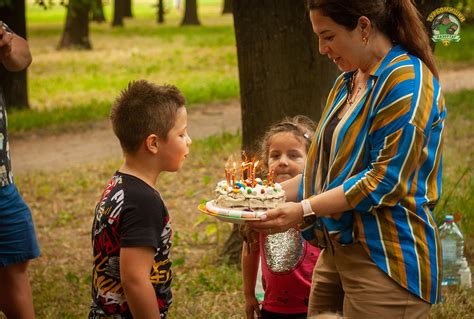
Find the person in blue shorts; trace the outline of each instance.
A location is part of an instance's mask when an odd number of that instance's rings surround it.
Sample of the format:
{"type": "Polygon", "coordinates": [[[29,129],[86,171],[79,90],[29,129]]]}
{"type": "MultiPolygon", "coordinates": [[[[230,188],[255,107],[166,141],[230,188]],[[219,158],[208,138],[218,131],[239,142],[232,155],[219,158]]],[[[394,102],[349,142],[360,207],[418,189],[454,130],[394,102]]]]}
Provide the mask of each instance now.
{"type": "MultiPolygon", "coordinates": [[[[3,88],[3,79],[0,77],[0,310],[9,318],[35,318],[31,288],[27,271],[29,260],[38,257],[40,253],[39,247],[30,210],[22,198],[14,183],[11,166],[8,141],[6,109],[3,88]]],[[[32,59],[28,45],[25,39],[17,35],[5,24],[0,21],[0,65],[8,72],[21,71],[30,65],[32,59]]]]}

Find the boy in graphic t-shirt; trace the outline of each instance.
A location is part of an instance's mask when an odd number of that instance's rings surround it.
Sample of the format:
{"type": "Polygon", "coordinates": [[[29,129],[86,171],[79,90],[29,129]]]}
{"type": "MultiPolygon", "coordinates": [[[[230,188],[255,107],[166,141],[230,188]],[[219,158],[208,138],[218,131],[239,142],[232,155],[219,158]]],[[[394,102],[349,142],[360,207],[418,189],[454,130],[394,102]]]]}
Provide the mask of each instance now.
{"type": "Polygon", "coordinates": [[[172,276],[169,255],[171,244],[171,228],[168,212],[159,193],[154,186],[160,173],[164,171],[175,172],[179,170],[188,153],[191,140],[187,133],[187,115],[185,107],[185,99],[175,86],[160,86],[141,80],[135,82],[131,82],[116,100],[112,108],[110,118],[114,132],[121,144],[125,161],[109,182],[96,207],[92,230],[92,241],[94,262],[92,273],[92,305],[88,318],[166,318],[169,305],[172,300],[170,286],[172,276]]]}

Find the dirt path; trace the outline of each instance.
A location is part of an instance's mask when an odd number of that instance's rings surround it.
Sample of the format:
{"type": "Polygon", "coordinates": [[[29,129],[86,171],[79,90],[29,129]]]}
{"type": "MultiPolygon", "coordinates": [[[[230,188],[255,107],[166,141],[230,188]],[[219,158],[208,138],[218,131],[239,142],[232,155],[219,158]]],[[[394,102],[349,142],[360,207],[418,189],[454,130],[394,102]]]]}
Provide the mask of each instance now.
{"type": "MultiPolygon", "coordinates": [[[[120,158],[121,154],[119,143],[113,134],[107,121],[101,121],[88,128],[56,135],[46,134],[12,136],[11,141],[11,150],[14,172],[18,174],[27,173],[32,170],[40,170],[55,171],[85,163],[89,163],[116,158],[120,158]]],[[[189,135],[195,139],[203,138],[223,131],[234,132],[241,127],[240,103],[236,100],[224,103],[213,103],[190,110],[188,117],[189,135]]],[[[474,67],[465,69],[441,72],[441,82],[445,92],[450,92],[474,88],[474,67]]]]}
{"type": "MultiPolygon", "coordinates": [[[[108,121],[102,121],[91,126],[91,127],[56,135],[46,134],[31,135],[24,134],[12,137],[10,143],[12,161],[15,174],[22,174],[34,170],[56,171],[77,165],[116,158],[120,158],[121,154],[120,146],[109,125],[108,121]]],[[[234,133],[240,126],[240,103],[236,100],[223,103],[213,103],[191,109],[188,114],[188,124],[190,137],[197,140],[224,131],[234,133]]]]}

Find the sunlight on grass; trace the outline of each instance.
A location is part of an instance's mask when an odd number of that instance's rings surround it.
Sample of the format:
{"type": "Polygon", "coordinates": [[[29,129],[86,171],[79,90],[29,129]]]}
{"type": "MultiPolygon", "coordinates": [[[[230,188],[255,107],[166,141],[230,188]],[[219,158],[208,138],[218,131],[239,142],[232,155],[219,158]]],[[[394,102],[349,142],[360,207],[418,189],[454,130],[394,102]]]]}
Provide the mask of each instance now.
{"type": "MultiPolygon", "coordinates": [[[[131,80],[146,79],[160,84],[169,83],[177,85],[183,92],[190,108],[193,104],[239,98],[239,83],[232,15],[221,15],[222,0],[200,0],[198,6],[201,26],[180,27],[182,12],[175,9],[171,0],[165,1],[166,12],[165,23],[161,25],[156,24],[156,0],[134,0],[133,19],[125,19],[125,27],[111,28],[110,23],[112,12],[112,1],[106,1],[104,7],[107,23],[90,23],[90,34],[93,50],[87,51],[56,50],[62,33],[66,9],[58,4],[45,11],[30,0],[27,11],[29,43],[35,60],[29,69],[29,97],[32,110],[18,112],[9,110],[11,133],[37,128],[41,128],[62,125],[67,127],[69,123],[91,121],[106,118],[113,99],[131,80]],[[52,109],[60,115],[53,115],[52,109]]],[[[437,46],[436,53],[441,68],[460,68],[473,63],[474,26],[463,25],[462,40],[447,47],[437,46]]]]}
{"type": "MultiPolygon", "coordinates": [[[[94,121],[107,118],[112,100],[130,80],[142,78],[159,83],[172,83],[181,88],[190,104],[239,97],[237,61],[231,15],[221,16],[221,0],[199,0],[201,27],[180,27],[181,14],[166,1],[168,13],[165,25],[156,25],[155,0],[134,0],[134,19],[126,19],[124,28],[111,28],[110,23],[112,1],[105,7],[108,23],[91,25],[92,51],[57,51],[66,9],[58,6],[46,11],[36,6],[28,6],[29,41],[35,61],[29,70],[29,92],[33,110],[9,112],[10,130],[16,132],[40,127],[65,126],[74,121],[94,121]]],[[[175,277],[173,281],[174,301],[170,314],[170,318],[243,318],[243,301],[240,269],[220,263],[223,243],[231,229],[230,225],[198,213],[197,204],[213,197],[213,185],[223,177],[224,162],[230,154],[239,155],[241,135],[224,134],[196,141],[191,146],[191,153],[182,171],[176,174],[166,173],[161,176],[157,185],[171,214],[174,231],[173,256],[175,277]]],[[[90,230],[94,206],[107,181],[121,163],[117,160],[79,166],[52,174],[39,171],[16,175],[17,185],[32,209],[42,250],[42,257],[31,263],[31,273],[37,318],[85,318],[90,304],[91,259],[90,230]]],[[[472,133],[474,118],[472,104],[474,94],[472,90],[446,95],[448,111],[444,155],[443,196],[436,210],[438,224],[446,213],[459,213],[464,216],[459,223],[466,237],[466,255],[472,267],[474,263],[474,194],[473,152],[474,138],[472,133]]],[[[448,292],[444,303],[433,308],[433,318],[470,318],[474,310],[474,289],[448,292]]],[[[473,63],[474,27],[464,27],[460,45],[437,49],[438,60],[473,63]]]]}
{"type": "Polygon", "coordinates": [[[442,68],[444,63],[449,62],[449,66],[455,66],[452,62],[462,63],[463,65],[467,64],[474,65],[474,25],[462,24],[461,29],[460,35],[461,39],[459,43],[452,43],[448,46],[444,46],[440,43],[436,44],[435,54],[439,64],[442,68]]]}
{"type": "MultiPolygon", "coordinates": [[[[173,305],[170,318],[209,318],[209,311],[215,314],[215,318],[242,318],[240,311],[243,302],[241,287],[242,283],[240,271],[236,267],[222,264],[219,260],[223,243],[231,229],[230,223],[218,223],[215,219],[199,213],[197,206],[201,200],[212,198],[214,184],[223,177],[223,165],[230,153],[239,154],[241,136],[228,133],[194,141],[187,161],[180,173],[165,173],[160,176],[157,185],[171,214],[174,231],[173,246],[173,269],[175,276],[173,283],[173,305]]],[[[85,165],[54,173],[34,172],[23,175],[19,173],[16,178],[18,186],[33,212],[37,233],[41,244],[42,256],[30,264],[37,318],[85,318],[90,304],[91,256],[90,230],[94,206],[110,177],[120,164],[119,159],[93,165],[85,165]]]]}
{"type": "MultiPolygon", "coordinates": [[[[241,140],[240,135],[225,134],[194,141],[187,162],[179,173],[167,173],[160,176],[157,186],[163,197],[171,214],[174,231],[173,256],[175,277],[173,281],[174,301],[169,318],[243,318],[243,302],[241,273],[238,267],[223,265],[219,258],[222,253],[223,244],[231,229],[230,224],[219,222],[198,212],[197,207],[200,202],[213,197],[213,185],[224,176],[222,167],[230,154],[239,155],[241,140]]],[[[120,164],[118,159],[109,162],[77,167],[52,174],[37,172],[17,175],[17,184],[32,209],[42,249],[42,257],[32,262],[31,273],[37,314],[39,318],[84,318],[90,303],[91,258],[90,229],[94,205],[109,178],[120,164]]],[[[473,141],[472,128],[474,117],[470,103],[474,98],[474,91],[466,91],[456,94],[449,94],[447,98],[448,110],[447,130],[444,154],[444,196],[438,206],[436,215],[439,224],[444,213],[460,212],[464,215],[461,224],[466,240],[466,255],[471,266],[474,265],[473,242],[474,235],[473,222],[473,174],[470,169],[460,182],[456,184],[462,173],[472,166],[472,149],[473,141]],[[454,189],[447,204],[445,196],[454,189]]],[[[474,289],[446,292],[444,303],[433,308],[433,318],[468,318],[474,311],[474,289]]]]}
{"type": "Polygon", "coordinates": [[[448,116],[446,123],[447,129],[445,135],[443,157],[443,194],[440,202],[436,210],[437,219],[440,224],[444,219],[444,215],[457,213],[463,215],[462,219],[459,223],[464,234],[474,237],[474,213],[472,209],[474,206],[474,172],[472,169],[474,162],[474,137],[472,133],[474,118],[474,111],[472,105],[472,101],[474,101],[474,91],[462,91],[458,93],[446,95],[446,101],[448,116]]]}
{"type": "MultiPolygon", "coordinates": [[[[238,97],[239,91],[235,45],[231,15],[221,15],[221,3],[216,1],[208,1],[200,5],[200,16],[203,26],[179,27],[180,13],[170,7],[164,26],[155,23],[153,2],[149,1],[134,3],[135,18],[125,20],[125,27],[112,28],[109,22],[101,24],[91,23],[90,37],[94,49],[90,51],[55,50],[62,32],[65,9],[61,5],[45,10],[31,4],[28,11],[28,21],[29,43],[35,60],[29,69],[29,95],[32,108],[38,110],[75,107],[79,105],[91,104],[87,101],[93,98],[99,103],[105,102],[109,103],[130,80],[145,79],[158,83],[171,83],[177,85],[183,92],[191,104],[238,97]]],[[[105,9],[110,12],[110,4],[105,9]]]]}

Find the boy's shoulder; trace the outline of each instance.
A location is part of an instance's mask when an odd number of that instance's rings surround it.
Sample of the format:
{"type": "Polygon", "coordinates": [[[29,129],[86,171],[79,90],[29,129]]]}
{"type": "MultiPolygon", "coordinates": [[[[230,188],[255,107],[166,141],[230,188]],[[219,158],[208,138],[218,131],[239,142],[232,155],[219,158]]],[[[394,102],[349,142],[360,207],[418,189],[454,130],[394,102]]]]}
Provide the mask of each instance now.
{"type": "Polygon", "coordinates": [[[165,206],[158,191],[139,178],[133,175],[123,173],[117,170],[109,181],[103,194],[100,201],[102,205],[108,202],[120,202],[126,206],[134,206],[139,204],[139,206],[146,205],[144,206],[152,205],[165,206]]]}
{"type": "Polygon", "coordinates": [[[161,197],[158,191],[136,176],[123,173],[117,171],[116,174],[121,179],[122,187],[126,201],[131,202],[147,203],[154,202],[164,205],[161,197]]]}

